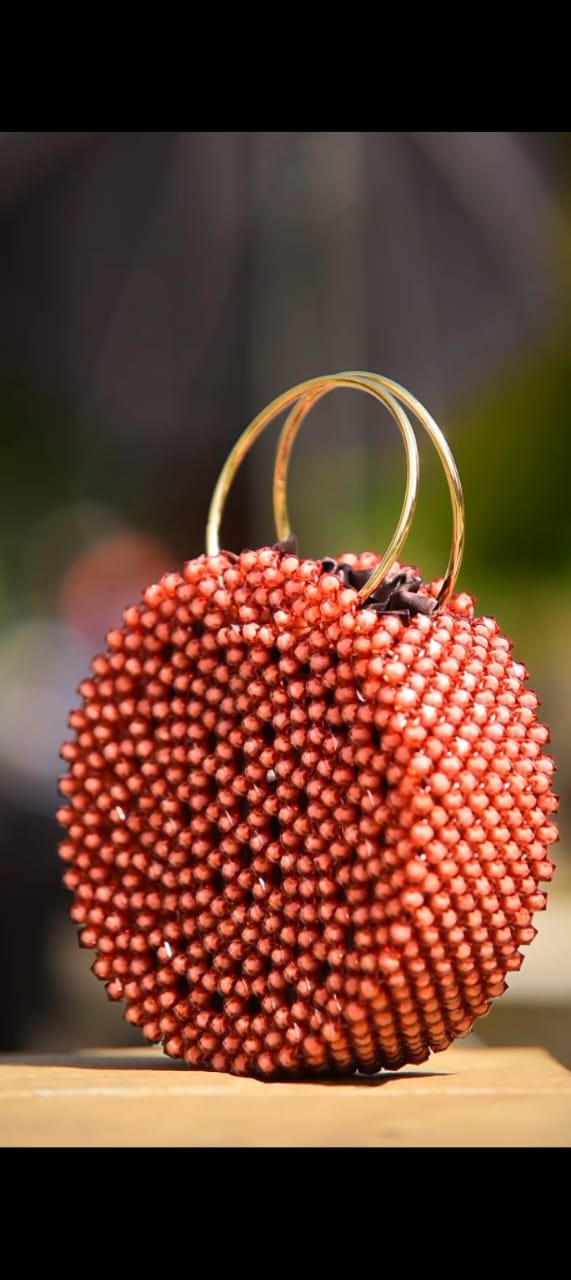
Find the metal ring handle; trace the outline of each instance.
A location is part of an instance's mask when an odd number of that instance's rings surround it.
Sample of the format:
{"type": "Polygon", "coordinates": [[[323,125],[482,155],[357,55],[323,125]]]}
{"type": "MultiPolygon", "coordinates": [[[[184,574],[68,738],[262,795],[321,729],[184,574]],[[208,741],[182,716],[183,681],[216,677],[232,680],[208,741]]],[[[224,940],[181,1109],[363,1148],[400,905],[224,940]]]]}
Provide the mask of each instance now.
{"type": "MultiPolygon", "coordinates": [[[[386,552],[375,572],[378,585],[400,554],[411,529],[417,500],[419,483],[419,459],[417,442],[407,414],[389,390],[379,385],[374,385],[370,375],[348,373],[324,376],[301,383],[278,397],[256,416],[239,438],[230,453],[219,475],[210,504],[206,529],[206,550],[208,555],[215,555],[220,551],[219,534],[222,515],[231,485],[244,458],[261,433],[284,410],[295,404],[294,416],[298,410],[303,412],[300,421],[320,398],[337,387],[347,387],[364,391],[385,405],[394,416],[404,441],[407,464],[407,475],[404,501],[397,527],[386,552]]],[[[293,438],[285,455],[283,518],[288,525],[287,509],[285,502],[285,483],[289,454],[293,438]]],[[[288,526],[286,537],[291,533],[288,526]]]]}
{"type": "MultiPolygon", "coordinates": [[[[462,486],[456,463],[449,446],[439,426],[418,399],[396,382],[377,374],[360,371],[353,371],[340,376],[361,379],[378,389],[383,388],[411,411],[428,433],[441,459],[451,498],[453,521],[452,544],[449,560],[437,601],[438,606],[445,604],[454,590],[462,562],[465,538],[465,510],[462,486]]],[[[309,403],[307,398],[291,411],[282,430],[275,459],[273,490],[273,500],[276,528],[280,539],[287,538],[291,532],[287,504],[286,486],[292,448],[298,431],[314,402],[309,403]]],[[[360,590],[360,599],[366,600],[381,583],[386,575],[386,556],[360,590]]]]}

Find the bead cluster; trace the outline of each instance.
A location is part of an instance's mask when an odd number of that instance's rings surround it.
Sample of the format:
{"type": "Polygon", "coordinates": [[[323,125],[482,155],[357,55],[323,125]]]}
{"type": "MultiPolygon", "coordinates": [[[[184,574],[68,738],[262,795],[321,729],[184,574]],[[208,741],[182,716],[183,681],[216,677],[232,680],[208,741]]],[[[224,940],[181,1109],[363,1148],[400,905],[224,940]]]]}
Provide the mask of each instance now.
{"type": "MultiPolygon", "coordinates": [[[[521,946],[534,938],[533,914],[546,904],[540,883],[553,875],[547,847],[557,838],[551,759],[542,752],[549,733],[537,720],[538,698],[526,688],[527,674],[492,618],[475,618],[472,597],[457,594],[445,609],[407,619],[362,606],[356,590],[317,561],[268,548],[196,559],[145,591],[141,604],[128,609],[80,689],[82,704],[68,719],[75,736],[61,748],[69,771],[59,784],[65,801],[57,816],[68,832],[60,848],[82,946],[96,950],[93,970],[146,1038],[193,1067],[268,1077],[364,1072],[421,1062],[469,1031],[522,962],[521,946]]],[[[357,570],[374,567],[376,556],[344,556],[357,570]]],[[[439,583],[421,589],[435,599],[439,583]]]]}

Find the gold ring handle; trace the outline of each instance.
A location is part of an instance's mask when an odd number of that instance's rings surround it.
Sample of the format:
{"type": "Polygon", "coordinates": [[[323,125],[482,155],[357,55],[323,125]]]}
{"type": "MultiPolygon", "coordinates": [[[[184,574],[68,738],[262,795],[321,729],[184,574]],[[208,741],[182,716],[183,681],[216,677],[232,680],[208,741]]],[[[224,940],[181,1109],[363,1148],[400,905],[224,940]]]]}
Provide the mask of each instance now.
{"type": "MultiPolygon", "coordinates": [[[[206,550],[208,555],[217,555],[220,549],[219,534],[222,516],[231,485],[244,458],[263,431],[284,410],[295,404],[294,413],[289,417],[297,422],[296,431],[309,410],[323,396],[338,386],[362,390],[384,404],[394,416],[404,441],[407,464],[407,474],[404,500],[397,527],[386,552],[374,573],[376,579],[375,586],[381,582],[402,550],[410,532],[415,512],[419,485],[419,459],[417,442],[407,414],[390,391],[374,381],[374,375],[355,373],[344,373],[315,378],[299,384],[277,398],[258,414],[243,432],[231,451],[219,475],[210,504],[206,529],[206,550]]],[[[282,529],[278,528],[278,538],[288,537],[290,533],[285,496],[285,485],[290,452],[294,437],[287,438],[281,475],[283,481],[280,520],[282,529]],[[288,531],[283,535],[282,530],[286,525],[288,531]]],[[[276,460],[276,473],[283,462],[279,456],[276,460]]],[[[280,441],[280,449],[285,438],[285,428],[280,441]]]]}
{"type": "MultiPolygon", "coordinates": [[[[427,432],[437,451],[443,466],[451,498],[453,525],[451,553],[437,600],[438,607],[444,605],[454,590],[462,562],[465,538],[465,508],[461,481],[452,452],[439,426],[420,401],[398,383],[377,374],[360,371],[352,371],[340,376],[363,380],[379,390],[383,389],[412,412],[427,432]]],[[[274,469],[273,500],[276,528],[280,540],[288,537],[291,531],[287,506],[286,486],[292,448],[299,428],[316,400],[308,397],[293,408],[285,423],[279,440],[274,469]]],[[[361,599],[365,600],[376,590],[387,574],[386,555],[359,592],[361,599]]]]}

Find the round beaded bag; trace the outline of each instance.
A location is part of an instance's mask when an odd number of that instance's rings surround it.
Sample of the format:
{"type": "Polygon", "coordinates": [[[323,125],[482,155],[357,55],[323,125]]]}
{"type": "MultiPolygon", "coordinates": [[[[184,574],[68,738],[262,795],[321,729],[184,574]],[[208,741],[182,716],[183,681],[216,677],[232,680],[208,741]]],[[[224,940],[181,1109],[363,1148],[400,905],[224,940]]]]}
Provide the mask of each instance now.
{"type": "Polygon", "coordinates": [[[309,380],[276,399],[242,434],[224,466],[211,502],[205,553],[148,588],[107,637],[107,651],[95,657],[69,722],[74,735],[61,749],[69,770],[59,783],[64,802],[57,815],[67,832],[60,849],[81,945],[95,952],[93,971],[145,1037],[191,1067],[266,1078],[367,1073],[419,1062],[468,1033],[522,962],[521,946],[534,938],[533,916],[547,901],[541,884],[553,875],[547,849],[558,838],[547,730],[537,719],[538,698],[527,686],[528,675],[493,618],[476,616],[473,597],[454,591],[463,551],[464,511],[461,483],[448,445],[433,418],[404,387],[372,373],[348,373],[309,380]],[[360,388],[390,409],[403,436],[408,464],[405,498],[397,530],[385,555],[353,553],[321,561],[301,557],[291,536],[285,490],[291,448],[299,426],[314,404],[336,387],[360,388]],[[218,530],[229,487],[245,454],[267,425],[290,408],[278,447],[273,480],[278,543],[238,554],[219,549],[218,530]],[[417,444],[406,409],[426,428],[442,460],[452,500],[453,548],[444,579],[428,583],[399,559],[414,516],[419,473],[417,444]]]}

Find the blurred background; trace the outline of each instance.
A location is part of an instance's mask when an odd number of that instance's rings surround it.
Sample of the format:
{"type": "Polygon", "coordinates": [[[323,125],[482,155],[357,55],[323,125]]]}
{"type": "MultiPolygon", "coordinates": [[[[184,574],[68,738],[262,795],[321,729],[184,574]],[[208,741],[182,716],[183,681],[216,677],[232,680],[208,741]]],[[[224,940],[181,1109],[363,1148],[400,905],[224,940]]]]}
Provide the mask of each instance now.
{"type": "MultiPolygon", "coordinates": [[[[211,491],[226,454],[247,422],[273,397],[305,377],[353,368],[378,371],[402,382],[428,406],[450,439],[465,485],[468,520],[467,547],[460,585],[478,597],[478,611],[496,616],[532,673],[559,767],[562,840],[547,912],[534,920],[540,931],[509,991],[475,1027],[480,1043],[542,1044],[571,1066],[571,666],[569,659],[571,628],[571,133],[179,132],[4,133],[0,134],[0,1047],[4,1051],[140,1043],[89,970],[92,955],[79,950],[57,854],[58,753],[76,688],[109,629],[149,582],[204,550],[204,529],[211,491]]],[[[385,547],[400,509],[404,480],[402,445],[391,419],[365,396],[343,391],[326,398],[311,415],[293,452],[290,509],[302,552],[311,556],[385,547]]],[[[222,544],[233,549],[273,542],[270,484],[276,425],[248,457],[226,510],[222,544]]],[[[423,466],[420,509],[407,556],[428,578],[442,574],[449,551],[450,515],[446,486],[427,441],[420,440],[423,466]]]]}

